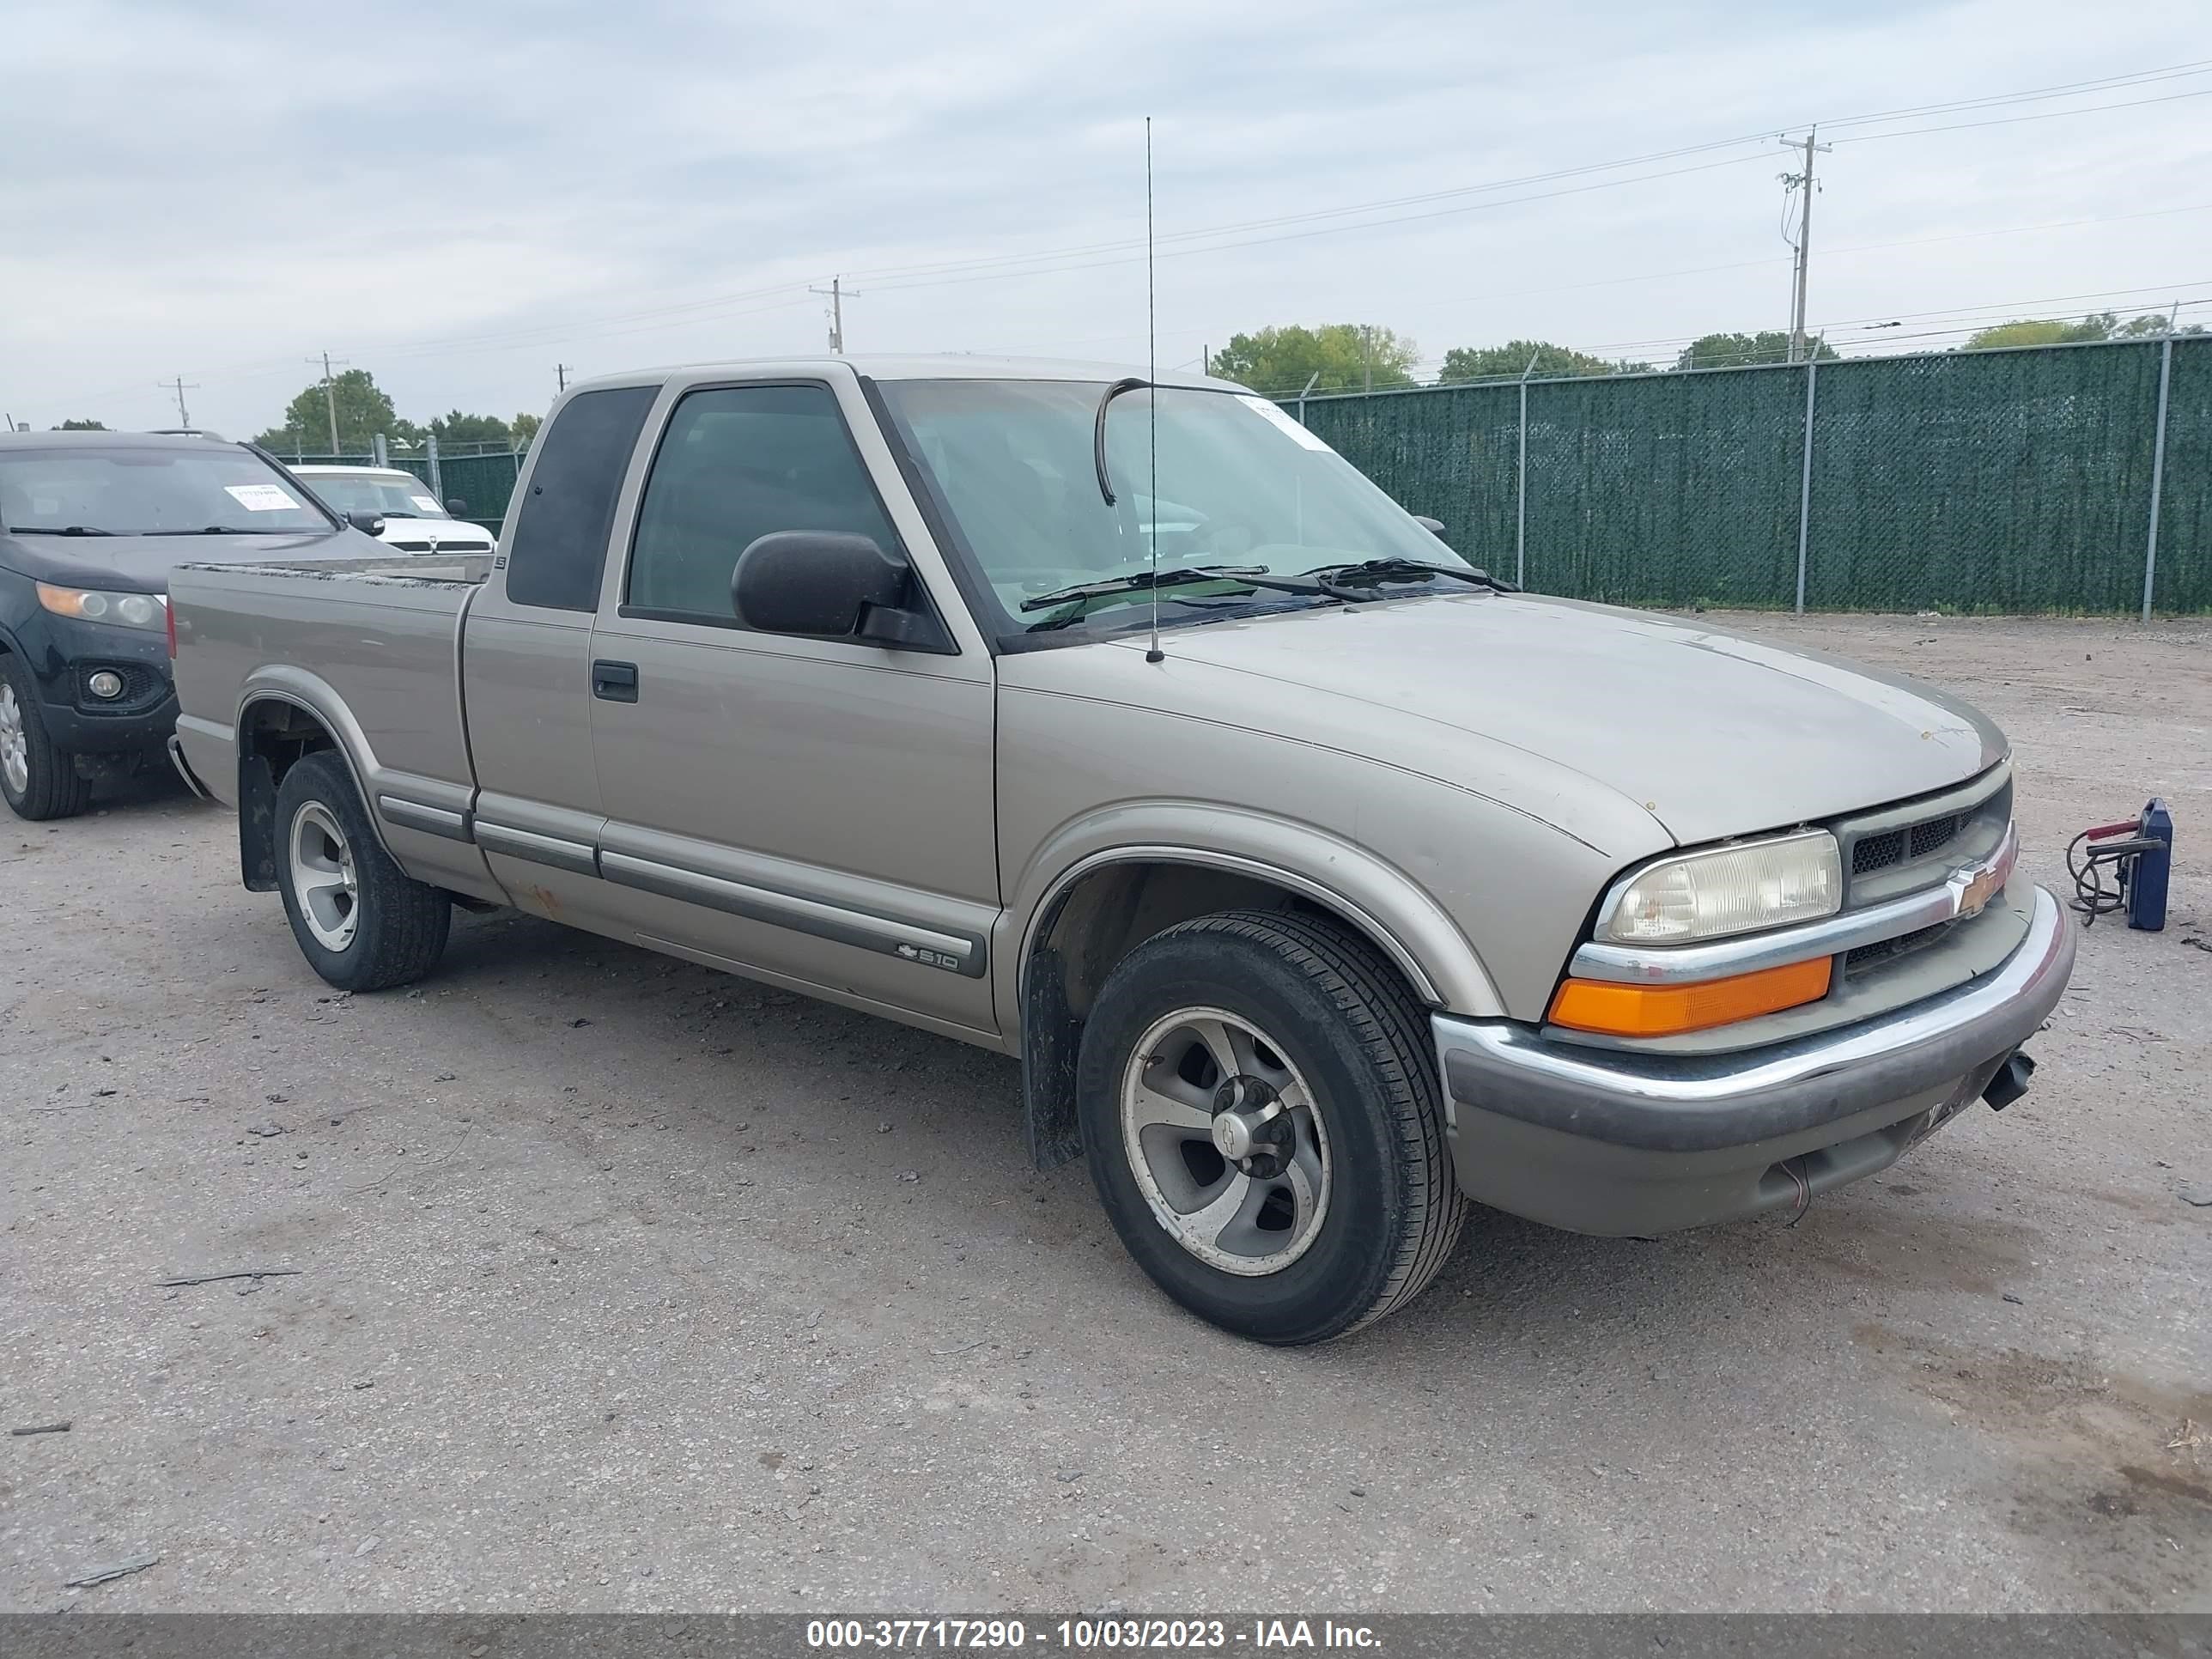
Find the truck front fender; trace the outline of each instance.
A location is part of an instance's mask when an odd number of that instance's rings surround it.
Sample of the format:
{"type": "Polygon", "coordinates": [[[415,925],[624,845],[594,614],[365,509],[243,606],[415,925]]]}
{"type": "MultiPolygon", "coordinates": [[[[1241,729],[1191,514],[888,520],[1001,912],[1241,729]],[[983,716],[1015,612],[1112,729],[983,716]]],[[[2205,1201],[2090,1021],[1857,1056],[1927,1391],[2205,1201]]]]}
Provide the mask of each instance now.
{"type": "Polygon", "coordinates": [[[1312,826],[1253,811],[1183,800],[1121,803],[1063,826],[1037,848],[1019,875],[994,937],[995,991],[1001,1030],[1019,1035],[1031,1155],[1045,1167],[1077,1155],[1072,1100],[1074,1061],[1090,994],[1123,952],[1154,933],[1197,914],[1268,902],[1300,902],[1333,915],[1395,964],[1422,1001],[1481,1018],[1505,1012],[1488,973],[1459,927],[1414,881],[1374,853],[1312,826]],[[1121,910],[1110,917],[1079,914],[1079,895],[1121,910]],[[1085,934],[1085,950],[1071,951],[1070,930],[1085,934]]]}

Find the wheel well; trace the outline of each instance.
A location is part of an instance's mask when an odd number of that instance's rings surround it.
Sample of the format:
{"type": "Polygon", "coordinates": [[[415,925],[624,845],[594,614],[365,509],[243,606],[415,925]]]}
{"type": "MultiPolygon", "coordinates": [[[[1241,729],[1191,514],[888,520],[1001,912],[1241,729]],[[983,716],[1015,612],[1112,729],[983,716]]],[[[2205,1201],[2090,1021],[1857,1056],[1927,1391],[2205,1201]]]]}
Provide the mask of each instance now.
{"type": "Polygon", "coordinates": [[[275,811],[276,792],[285,774],[309,754],[340,748],[331,732],[311,712],[284,699],[269,698],[251,704],[240,716],[238,732],[240,836],[242,878],[249,890],[274,890],[277,885],[275,811]]]}
{"type": "MultiPolygon", "coordinates": [[[[1324,918],[1374,946],[1382,969],[1407,981],[1391,948],[1359,920],[1265,877],[1173,861],[1145,860],[1106,866],[1078,879],[1053,900],[1032,934],[1022,967],[1021,1000],[1024,1106],[1030,1152],[1040,1169],[1071,1161],[1082,1152],[1074,1110],[1075,1074],[1084,1026],[1099,991],[1119,963],[1145,940],[1194,917],[1231,909],[1279,910],[1324,918]]],[[[1418,1001],[1426,1000],[1407,981],[1418,1001]]]]}

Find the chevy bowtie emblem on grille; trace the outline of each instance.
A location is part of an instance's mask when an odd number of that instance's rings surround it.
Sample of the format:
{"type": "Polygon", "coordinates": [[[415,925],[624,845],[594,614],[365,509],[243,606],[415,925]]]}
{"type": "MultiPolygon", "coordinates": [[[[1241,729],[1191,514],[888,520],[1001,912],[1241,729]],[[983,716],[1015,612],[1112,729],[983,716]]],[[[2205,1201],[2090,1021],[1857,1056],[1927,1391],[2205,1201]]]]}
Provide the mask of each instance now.
{"type": "Polygon", "coordinates": [[[1956,915],[1961,919],[1975,915],[2008,884],[2017,858],[2016,830],[2008,826],[1996,852],[1987,863],[1978,867],[1962,868],[1954,872],[1949,880],[1958,892],[1956,915]]]}
{"type": "Polygon", "coordinates": [[[1998,871],[1992,866],[1976,872],[1962,891],[1960,902],[1960,916],[1970,916],[1978,913],[1985,905],[2000,884],[1998,871]]]}

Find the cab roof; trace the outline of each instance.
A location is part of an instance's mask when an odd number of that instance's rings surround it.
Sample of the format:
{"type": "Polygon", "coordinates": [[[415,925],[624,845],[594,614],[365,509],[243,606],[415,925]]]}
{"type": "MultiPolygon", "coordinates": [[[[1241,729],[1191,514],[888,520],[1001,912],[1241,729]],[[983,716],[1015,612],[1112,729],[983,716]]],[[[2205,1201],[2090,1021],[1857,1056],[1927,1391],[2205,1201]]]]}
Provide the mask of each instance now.
{"type": "Polygon", "coordinates": [[[209,433],[143,433],[78,429],[21,433],[0,432],[0,447],[33,448],[70,448],[74,447],[195,449],[215,446],[234,449],[239,446],[209,433]]]}
{"type": "Polygon", "coordinates": [[[878,380],[976,379],[1106,383],[1127,376],[1151,379],[1164,386],[1243,392],[1249,390],[1237,383],[1204,375],[1164,370],[1148,377],[1141,365],[1068,360],[951,353],[915,355],[884,354],[823,355],[685,363],[605,375],[577,383],[571,390],[660,382],[678,374],[687,377],[726,373],[738,377],[765,373],[814,375],[846,370],[878,380]]]}

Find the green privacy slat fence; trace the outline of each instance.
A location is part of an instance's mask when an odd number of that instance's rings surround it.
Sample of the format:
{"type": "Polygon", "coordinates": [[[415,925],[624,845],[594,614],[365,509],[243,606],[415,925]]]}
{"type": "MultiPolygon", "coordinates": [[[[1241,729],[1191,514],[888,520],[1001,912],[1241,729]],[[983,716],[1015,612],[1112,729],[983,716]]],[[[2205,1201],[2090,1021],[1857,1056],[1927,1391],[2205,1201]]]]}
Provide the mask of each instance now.
{"type": "MultiPolygon", "coordinates": [[[[466,519],[496,529],[504,518],[524,457],[502,451],[480,455],[441,456],[440,477],[446,500],[459,499],[465,503],[466,519]]],[[[279,458],[294,466],[335,465],[365,466],[378,465],[371,456],[286,455],[279,458]]],[[[386,465],[428,480],[431,473],[428,456],[392,454],[386,465]]]]}
{"type": "Polygon", "coordinates": [[[2153,601],[2155,610],[2169,613],[2212,609],[2212,355],[2211,342],[2178,338],[2173,343],[2153,601]]]}
{"type": "Polygon", "coordinates": [[[1303,410],[1307,422],[1410,509],[1443,520],[1454,547],[1539,591],[1615,603],[1788,606],[1796,603],[1802,550],[1805,605],[1821,609],[2130,612],[2142,604],[2160,374],[2168,379],[2154,607],[2169,612],[2212,611],[2212,337],[2184,337],[2026,350],[1932,354],[1771,368],[1529,382],[1526,392],[1526,501],[1522,497],[1522,386],[1510,383],[1313,399],[1303,410]]]}
{"type": "Polygon", "coordinates": [[[1609,602],[1765,605],[1790,604],[1794,595],[1798,494],[1796,483],[1803,426],[1802,382],[1798,375],[1680,375],[1643,380],[1638,404],[1625,411],[1601,380],[1571,380],[1530,389],[1529,490],[1526,568],[1530,585],[1609,602]]]}
{"type": "Polygon", "coordinates": [[[1448,543],[1510,576],[1516,526],[1519,392],[1516,386],[1485,385],[1405,394],[1319,398],[1304,405],[1304,422],[1411,512],[1435,517],[1445,525],[1448,543]]]}

